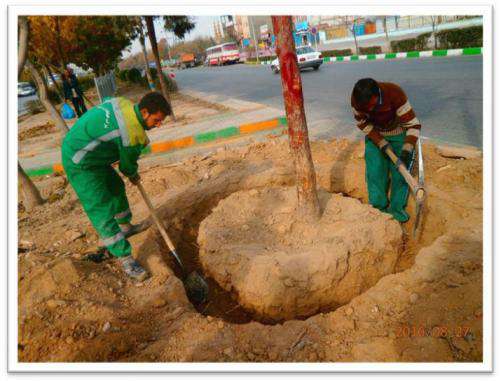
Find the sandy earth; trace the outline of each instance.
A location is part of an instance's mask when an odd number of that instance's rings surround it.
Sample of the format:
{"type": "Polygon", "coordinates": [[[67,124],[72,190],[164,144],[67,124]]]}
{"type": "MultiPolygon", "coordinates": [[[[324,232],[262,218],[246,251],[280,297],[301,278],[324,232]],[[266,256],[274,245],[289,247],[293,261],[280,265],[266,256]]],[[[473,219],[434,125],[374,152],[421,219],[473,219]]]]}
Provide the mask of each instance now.
{"type": "MultiPolygon", "coordinates": [[[[265,324],[233,300],[230,293],[210,278],[211,294],[205,305],[193,306],[186,297],[179,273],[157,231],[151,228],[131,239],[134,255],[152,274],[151,278],[139,284],[127,280],[113,260],[97,264],[84,260],[85,254],[96,247],[97,238],[74,193],[62,176],[48,176],[35,181],[47,202],[28,214],[19,204],[19,252],[18,256],[19,314],[19,361],[392,361],[482,361],[482,159],[473,155],[468,159],[442,157],[437,147],[425,143],[427,206],[420,241],[410,238],[411,222],[402,226],[402,247],[389,273],[340,306],[335,305],[304,320],[294,319],[278,324],[265,324]]],[[[236,192],[267,192],[270,188],[294,185],[294,175],[286,141],[275,140],[231,151],[222,149],[210,157],[194,157],[178,165],[144,168],[141,172],[144,184],[189,270],[203,270],[198,255],[198,233],[200,225],[222,201],[236,192]]],[[[363,143],[344,140],[313,142],[312,150],[320,191],[357,199],[366,204],[364,176],[363,143]]],[[[128,184],[127,190],[135,222],[149,217],[137,189],[128,184]]],[[[409,210],[413,218],[414,204],[410,201],[409,210]]]]}
{"type": "Polygon", "coordinates": [[[239,303],[259,317],[277,321],[308,317],[318,312],[337,308],[374,285],[380,278],[393,272],[403,246],[403,234],[399,223],[387,215],[353,198],[321,191],[319,196],[322,213],[320,220],[310,223],[298,218],[296,186],[235,192],[219,203],[210,216],[205,219],[200,226],[198,238],[200,249],[200,258],[204,271],[229,292],[233,292],[239,303]]]}

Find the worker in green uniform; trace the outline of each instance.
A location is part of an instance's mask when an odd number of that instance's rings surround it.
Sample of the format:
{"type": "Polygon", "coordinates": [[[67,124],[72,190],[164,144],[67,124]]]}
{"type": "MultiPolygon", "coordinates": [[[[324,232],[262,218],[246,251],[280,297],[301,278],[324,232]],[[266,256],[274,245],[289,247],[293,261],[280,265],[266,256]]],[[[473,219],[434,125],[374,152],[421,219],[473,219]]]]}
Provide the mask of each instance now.
{"type": "Polygon", "coordinates": [[[150,143],[145,131],[159,126],[166,117],[171,114],[171,106],[161,93],[152,92],[145,95],[137,105],[122,97],[112,98],[84,113],[66,135],[62,145],[62,163],[68,179],[75,191],[86,213],[97,232],[102,242],[113,256],[119,258],[126,274],[134,279],[143,280],[148,276],[146,271],[132,256],[132,250],[127,238],[139,231],[138,226],[130,224],[132,217],[125,191],[125,184],[117,172],[113,169],[112,164],[118,162],[119,171],[135,185],[139,180],[137,161],[142,150],[150,143]]]}

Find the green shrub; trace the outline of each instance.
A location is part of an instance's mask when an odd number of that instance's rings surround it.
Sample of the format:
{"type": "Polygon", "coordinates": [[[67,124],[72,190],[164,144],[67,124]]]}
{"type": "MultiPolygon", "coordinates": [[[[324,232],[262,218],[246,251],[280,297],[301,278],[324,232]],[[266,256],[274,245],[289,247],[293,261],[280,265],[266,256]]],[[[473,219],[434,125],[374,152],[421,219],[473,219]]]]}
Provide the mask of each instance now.
{"type": "Polygon", "coordinates": [[[140,83],[142,82],[142,78],[141,73],[137,68],[133,68],[129,70],[127,74],[127,79],[129,82],[136,83],[140,83]]]}
{"type": "Polygon", "coordinates": [[[86,76],[82,76],[78,77],[78,81],[82,90],[82,91],[86,91],[90,89],[95,87],[94,75],[87,75],[86,76]]]}
{"type": "Polygon", "coordinates": [[[353,55],[353,53],[351,49],[344,49],[340,50],[326,50],[321,52],[324,58],[325,57],[334,57],[349,56],[353,55]]]}
{"type": "Polygon", "coordinates": [[[371,47],[361,47],[359,48],[359,52],[361,55],[378,54],[382,53],[382,50],[381,46],[373,46],[371,47]]]}
{"type": "Polygon", "coordinates": [[[393,52],[401,52],[418,51],[422,51],[427,50],[428,39],[429,39],[432,33],[425,33],[420,35],[415,38],[406,39],[402,40],[394,41],[391,42],[391,47],[393,52]]]}
{"type": "Polygon", "coordinates": [[[438,41],[438,47],[441,49],[452,49],[474,47],[481,47],[483,44],[483,26],[475,26],[471,27],[458,29],[445,30],[435,33],[438,41]]]}
{"type": "Polygon", "coordinates": [[[54,104],[58,104],[62,102],[61,96],[59,94],[56,88],[54,87],[48,87],[48,91],[47,95],[49,100],[54,104]]]}
{"type": "Polygon", "coordinates": [[[118,76],[118,78],[122,81],[127,81],[128,73],[129,70],[128,69],[124,69],[124,70],[119,71],[118,76]]]}

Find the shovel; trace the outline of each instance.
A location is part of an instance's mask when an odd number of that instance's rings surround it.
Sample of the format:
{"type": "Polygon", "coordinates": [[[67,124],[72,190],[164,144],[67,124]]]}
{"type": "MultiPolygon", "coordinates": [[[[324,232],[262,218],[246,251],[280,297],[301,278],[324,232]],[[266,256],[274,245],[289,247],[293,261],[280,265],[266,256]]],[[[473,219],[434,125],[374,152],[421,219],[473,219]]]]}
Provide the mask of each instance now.
{"type": "Polygon", "coordinates": [[[385,151],[385,152],[397,168],[408,184],[416,200],[416,219],[413,230],[413,236],[414,238],[421,222],[421,217],[426,193],[424,187],[424,176],[423,159],[420,138],[418,139],[419,171],[419,178],[418,182],[414,179],[404,164],[389,146],[385,151]]]}
{"type": "Polygon", "coordinates": [[[188,296],[195,304],[202,304],[207,300],[209,292],[208,284],[202,276],[195,271],[186,276],[186,270],[180,258],[177,253],[173,244],[166,232],[145,190],[140,182],[138,182],[137,186],[145,202],[146,203],[155,223],[170,251],[173,256],[181,268],[184,286],[188,296]]]}

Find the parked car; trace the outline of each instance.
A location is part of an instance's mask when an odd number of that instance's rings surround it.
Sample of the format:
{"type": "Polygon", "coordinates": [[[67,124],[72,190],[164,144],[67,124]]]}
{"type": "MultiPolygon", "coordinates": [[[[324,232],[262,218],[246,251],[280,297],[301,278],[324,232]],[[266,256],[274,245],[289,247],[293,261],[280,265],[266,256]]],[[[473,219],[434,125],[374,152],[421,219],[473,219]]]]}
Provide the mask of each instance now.
{"type": "MultiPolygon", "coordinates": [[[[313,49],[309,46],[301,46],[296,49],[297,55],[298,65],[300,69],[308,68],[312,68],[317,71],[323,62],[323,57],[321,53],[313,49]]],[[[279,59],[277,58],[271,62],[271,68],[276,75],[280,70],[279,59]]]]}
{"type": "Polygon", "coordinates": [[[19,83],[18,84],[18,96],[21,97],[30,96],[36,94],[36,90],[30,83],[26,82],[21,82],[19,83]]]}

